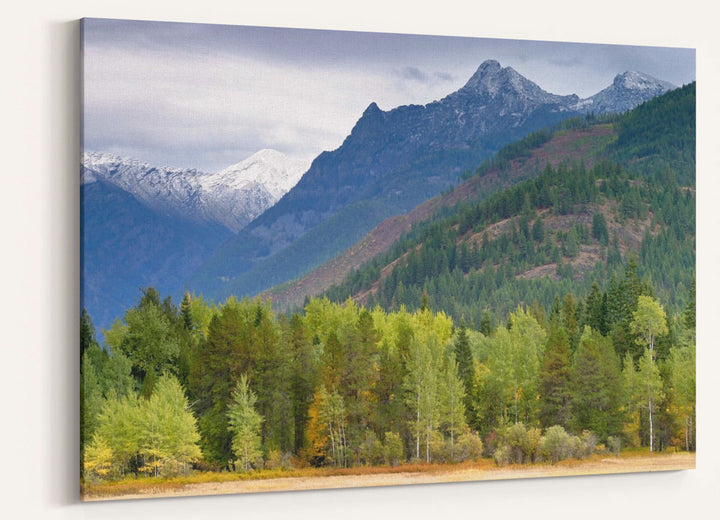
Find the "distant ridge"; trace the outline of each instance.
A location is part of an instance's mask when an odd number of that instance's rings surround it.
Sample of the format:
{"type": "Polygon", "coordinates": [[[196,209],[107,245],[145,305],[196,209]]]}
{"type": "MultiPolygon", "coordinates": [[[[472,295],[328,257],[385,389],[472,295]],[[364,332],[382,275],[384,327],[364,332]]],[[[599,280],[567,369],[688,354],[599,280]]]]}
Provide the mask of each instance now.
{"type": "Polygon", "coordinates": [[[320,154],[300,181],[282,199],[227,242],[199,269],[189,284],[216,299],[223,299],[231,294],[242,295],[256,294],[274,285],[299,277],[347,248],[387,217],[404,213],[454,185],[463,172],[476,166],[506,144],[521,138],[535,130],[547,127],[565,119],[593,112],[623,112],[630,106],[651,98],[669,88],[667,83],[655,81],[648,76],[629,73],[619,75],[611,87],[584,101],[575,95],[561,96],[549,93],[511,68],[502,66],[494,59],[482,63],[461,89],[427,105],[406,105],[385,112],[371,102],[339,149],[320,154]]]}

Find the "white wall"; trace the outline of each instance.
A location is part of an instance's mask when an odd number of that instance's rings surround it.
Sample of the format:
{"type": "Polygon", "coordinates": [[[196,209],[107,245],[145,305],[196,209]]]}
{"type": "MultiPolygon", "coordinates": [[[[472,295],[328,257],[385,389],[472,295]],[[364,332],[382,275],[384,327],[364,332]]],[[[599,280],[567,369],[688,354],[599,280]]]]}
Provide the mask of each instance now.
{"type": "Polygon", "coordinates": [[[0,514],[6,518],[141,518],[166,519],[215,517],[286,518],[435,518],[458,514],[471,518],[609,518],[717,518],[713,499],[720,493],[720,458],[717,444],[719,396],[717,310],[713,294],[718,288],[718,243],[715,239],[720,217],[716,208],[720,170],[717,152],[719,46],[713,4],[704,0],[637,2],[610,0],[592,2],[514,0],[489,8],[480,1],[367,0],[346,5],[336,0],[260,0],[250,6],[228,0],[19,1],[5,3],[1,24],[1,70],[0,203],[2,238],[0,298],[1,391],[0,424],[0,514]],[[78,195],[76,153],[78,146],[78,33],[76,20],[83,16],[342,29],[691,47],[698,48],[698,262],[699,332],[698,355],[698,467],[696,471],[462,484],[86,504],[77,503],[78,485],[76,481],[78,420],[77,392],[78,254],[78,195]]]}

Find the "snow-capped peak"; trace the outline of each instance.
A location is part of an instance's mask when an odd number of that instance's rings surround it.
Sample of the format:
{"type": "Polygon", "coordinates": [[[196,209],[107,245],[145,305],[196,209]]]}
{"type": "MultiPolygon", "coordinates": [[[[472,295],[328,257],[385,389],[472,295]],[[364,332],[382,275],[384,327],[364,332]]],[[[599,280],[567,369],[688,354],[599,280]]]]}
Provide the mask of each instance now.
{"type": "Polygon", "coordinates": [[[137,160],[102,152],[85,152],[82,157],[81,182],[85,185],[101,180],[129,192],[137,199],[152,208],[184,219],[221,224],[235,233],[275,203],[296,184],[309,165],[305,162],[290,158],[279,151],[266,149],[241,162],[215,173],[200,172],[194,169],[184,169],[155,167],[137,160]]]}
{"type": "Polygon", "coordinates": [[[281,152],[271,149],[263,149],[244,160],[228,167],[215,174],[203,178],[201,182],[204,187],[208,188],[224,184],[231,189],[242,189],[252,183],[262,184],[277,200],[297,183],[309,166],[307,162],[289,157],[281,152]]]}
{"type": "Polygon", "coordinates": [[[613,84],[591,97],[581,101],[584,109],[598,113],[609,112],[622,112],[630,109],[654,97],[676,88],[673,84],[655,78],[646,74],[634,71],[627,71],[614,77],[613,84]]]}
{"type": "Polygon", "coordinates": [[[549,93],[533,82],[526,78],[511,67],[503,67],[497,60],[486,60],[481,64],[473,75],[461,89],[447,98],[455,98],[458,94],[462,95],[469,94],[473,96],[483,96],[489,99],[501,97],[506,101],[512,98],[533,104],[540,104],[547,103],[558,104],[576,100],[576,96],[560,96],[549,93]]]}
{"type": "Polygon", "coordinates": [[[634,71],[626,71],[625,73],[619,74],[614,78],[613,85],[617,88],[623,88],[629,90],[669,90],[676,87],[672,84],[665,81],[659,80],[649,75],[634,71]]]}

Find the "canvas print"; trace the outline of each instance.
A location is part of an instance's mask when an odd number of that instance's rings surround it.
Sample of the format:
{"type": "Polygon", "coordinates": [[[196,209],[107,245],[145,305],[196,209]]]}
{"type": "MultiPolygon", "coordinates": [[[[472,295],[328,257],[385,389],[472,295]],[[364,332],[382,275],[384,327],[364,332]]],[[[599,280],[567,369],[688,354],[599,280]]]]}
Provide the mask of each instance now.
{"type": "Polygon", "coordinates": [[[98,19],[81,20],[82,69],[80,402],[81,426],[79,473],[83,499],[92,500],[295,490],[690,469],[695,467],[695,268],[696,264],[695,57],[694,49],[98,19]]]}

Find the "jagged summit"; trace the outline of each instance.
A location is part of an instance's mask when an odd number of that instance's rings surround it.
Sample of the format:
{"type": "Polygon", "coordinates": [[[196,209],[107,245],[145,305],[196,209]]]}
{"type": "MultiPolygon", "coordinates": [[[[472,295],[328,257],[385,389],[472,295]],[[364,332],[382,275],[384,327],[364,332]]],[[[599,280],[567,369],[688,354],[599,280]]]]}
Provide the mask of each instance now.
{"type": "Polygon", "coordinates": [[[85,152],[82,157],[81,182],[86,185],[101,180],[125,191],[147,206],[184,220],[219,224],[233,232],[237,231],[272,205],[294,186],[307,168],[307,163],[295,160],[276,150],[264,149],[245,160],[216,173],[209,173],[196,170],[152,166],[138,160],[102,152],[85,152]]]}
{"type": "Polygon", "coordinates": [[[382,111],[378,106],[376,102],[371,102],[368,106],[363,113],[363,116],[375,114],[373,113],[381,113],[382,111]]]}
{"type": "Polygon", "coordinates": [[[551,104],[569,104],[577,100],[577,96],[561,96],[548,93],[536,84],[523,76],[511,67],[502,67],[497,60],[486,60],[481,64],[473,75],[461,89],[447,97],[455,97],[463,95],[483,96],[490,99],[501,97],[516,96],[536,103],[551,104]]]}
{"type": "Polygon", "coordinates": [[[616,88],[624,88],[630,90],[647,90],[656,91],[663,89],[664,91],[676,88],[676,86],[671,83],[661,80],[640,72],[634,71],[626,71],[625,73],[619,74],[614,78],[613,85],[616,88]]]}
{"type": "Polygon", "coordinates": [[[650,99],[677,87],[669,82],[663,81],[646,74],[634,71],[627,71],[616,76],[612,84],[602,91],[582,102],[585,110],[597,113],[612,112],[624,112],[650,99]]]}
{"type": "Polygon", "coordinates": [[[226,186],[231,188],[240,189],[253,183],[262,184],[276,200],[278,199],[294,186],[306,170],[308,165],[305,161],[291,158],[275,149],[263,149],[243,161],[228,167],[219,172],[201,180],[201,184],[207,188],[214,186],[226,186]]]}

